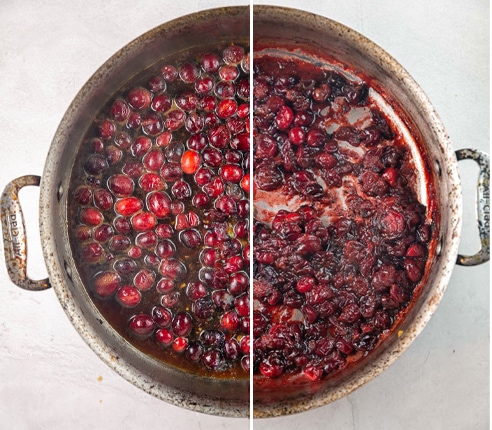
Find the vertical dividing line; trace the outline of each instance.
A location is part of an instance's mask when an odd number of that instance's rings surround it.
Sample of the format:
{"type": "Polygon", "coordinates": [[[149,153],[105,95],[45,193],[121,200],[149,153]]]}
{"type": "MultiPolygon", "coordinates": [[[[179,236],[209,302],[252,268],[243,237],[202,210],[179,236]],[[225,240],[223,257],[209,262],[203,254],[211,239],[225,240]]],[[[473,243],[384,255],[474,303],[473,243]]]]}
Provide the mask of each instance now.
{"type": "Polygon", "coordinates": [[[250,127],[249,131],[250,143],[250,151],[249,155],[250,159],[249,166],[250,182],[249,186],[250,206],[250,211],[249,218],[250,222],[249,235],[249,247],[250,255],[249,276],[250,282],[249,286],[250,302],[250,326],[249,330],[250,340],[250,349],[249,356],[250,360],[249,383],[250,392],[249,393],[249,426],[250,430],[254,429],[253,417],[254,403],[253,380],[253,286],[253,235],[254,213],[253,177],[253,94],[253,0],[250,0],[249,8],[250,16],[249,28],[250,46],[250,74],[249,78],[250,92],[249,107],[250,115],[249,119],[250,127]]]}

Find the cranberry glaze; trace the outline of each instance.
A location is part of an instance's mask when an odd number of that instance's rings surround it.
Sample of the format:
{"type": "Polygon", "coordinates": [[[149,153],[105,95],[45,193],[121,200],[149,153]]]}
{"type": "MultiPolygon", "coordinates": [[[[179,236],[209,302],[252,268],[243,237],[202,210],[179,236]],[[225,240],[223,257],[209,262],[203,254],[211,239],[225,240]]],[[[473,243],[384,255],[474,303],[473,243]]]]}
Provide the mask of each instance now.
{"type": "Polygon", "coordinates": [[[426,214],[427,208],[419,202],[415,161],[405,139],[371,97],[371,90],[367,82],[353,80],[339,71],[297,58],[277,57],[254,52],[254,193],[253,270],[253,372],[258,383],[254,388],[269,387],[268,379],[275,378],[312,382],[333,377],[369,355],[397,324],[418,292],[418,285],[424,273],[434,227],[426,214]]]}
{"type": "Polygon", "coordinates": [[[242,46],[229,45],[217,52],[204,52],[196,58],[169,60],[142,73],[115,94],[97,116],[87,133],[73,170],[69,214],[72,247],[79,271],[89,294],[105,319],[126,339],[140,350],[166,363],[190,372],[225,377],[247,378],[249,368],[249,55],[242,46]]]}

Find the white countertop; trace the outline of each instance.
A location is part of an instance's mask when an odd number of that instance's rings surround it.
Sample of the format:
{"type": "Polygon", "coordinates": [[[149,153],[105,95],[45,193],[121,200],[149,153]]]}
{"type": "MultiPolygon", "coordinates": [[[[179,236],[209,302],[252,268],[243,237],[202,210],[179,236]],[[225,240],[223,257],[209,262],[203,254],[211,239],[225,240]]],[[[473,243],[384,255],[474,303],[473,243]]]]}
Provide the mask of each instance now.
{"type": "MultiPolygon", "coordinates": [[[[177,2],[123,0],[71,2],[56,0],[36,1],[0,2],[0,52],[0,189],[13,178],[27,174],[41,175],[51,140],[65,111],[78,91],[97,68],[120,48],[141,34],[166,21],[197,10],[246,3],[232,0],[201,0],[177,2]]],[[[0,428],[22,429],[128,429],[132,428],[201,429],[249,429],[249,420],[208,416],[171,406],[144,393],[112,372],[82,340],[70,323],[52,291],[28,292],[15,287],[9,280],[4,265],[0,266],[0,428]]],[[[471,268],[456,267],[441,304],[425,330],[396,363],[376,379],[345,398],[321,408],[293,416],[255,421],[254,429],[346,429],[461,430],[489,428],[489,264],[471,268]]],[[[396,58],[424,89],[442,118],[455,149],[469,147],[489,152],[489,4],[487,0],[424,1],[372,0],[275,1],[255,2],[302,8],[340,21],[367,36],[396,58]]],[[[20,192],[29,234],[29,272],[34,279],[46,276],[38,235],[38,189],[31,187],[20,192]]],[[[462,236],[461,253],[472,253],[478,246],[474,215],[474,191],[477,170],[471,161],[459,164],[465,191],[464,230],[462,236]]]]}

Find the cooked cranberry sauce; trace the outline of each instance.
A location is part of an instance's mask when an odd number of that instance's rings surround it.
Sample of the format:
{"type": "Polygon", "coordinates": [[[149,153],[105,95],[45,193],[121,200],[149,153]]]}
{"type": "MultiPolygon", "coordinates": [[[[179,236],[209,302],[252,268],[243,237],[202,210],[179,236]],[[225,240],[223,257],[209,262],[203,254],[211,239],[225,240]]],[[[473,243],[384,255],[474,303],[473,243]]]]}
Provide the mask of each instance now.
{"type": "Polygon", "coordinates": [[[392,328],[411,300],[416,286],[423,276],[432,232],[431,222],[426,220],[426,208],[417,199],[415,167],[411,152],[399,133],[371,99],[369,87],[363,82],[352,81],[341,73],[302,60],[284,59],[255,53],[254,63],[254,202],[255,216],[253,235],[253,372],[260,376],[269,378],[297,374],[315,380],[331,375],[367,355],[392,328]]]}
{"type": "Polygon", "coordinates": [[[249,54],[241,45],[228,45],[218,52],[208,52],[195,58],[160,64],[143,72],[118,92],[100,112],[87,134],[77,157],[71,181],[71,200],[69,207],[73,249],[81,276],[91,297],[107,321],[137,348],[165,362],[192,372],[203,372],[221,376],[247,377],[249,369],[249,54]]]}

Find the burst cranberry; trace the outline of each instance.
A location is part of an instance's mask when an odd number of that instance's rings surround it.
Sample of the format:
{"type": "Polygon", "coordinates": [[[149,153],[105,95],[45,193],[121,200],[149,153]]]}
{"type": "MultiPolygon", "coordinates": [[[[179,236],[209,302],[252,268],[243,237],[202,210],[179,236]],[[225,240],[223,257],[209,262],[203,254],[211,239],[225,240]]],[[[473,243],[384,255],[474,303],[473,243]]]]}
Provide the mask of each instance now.
{"type": "Polygon", "coordinates": [[[156,75],[154,75],[149,78],[148,83],[148,88],[154,93],[162,92],[166,90],[166,83],[163,77],[156,75]]]}
{"type": "Polygon", "coordinates": [[[156,138],[156,145],[159,147],[165,147],[169,145],[172,141],[172,133],[169,131],[163,131],[163,132],[159,134],[156,138]]]}
{"type": "Polygon", "coordinates": [[[114,145],[109,145],[111,146],[106,147],[104,151],[108,164],[112,165],[120,161],[123,155],[122,150],[114,145]]]}
{"type": "Polygon", "coordinates": [[[218,104],[216,108],[216,112],[218,117],[222,119],[226,119],[231,117],[236,113],[237,109],[237,102],[233,99],[222,99],[218,104]]]}
{"type": "Polygon", "coordinates": [[[202,94],[206,94],[211,92],[214,86],[214,83],[211,77],[207,76],[206,76],[199,79],[195,82],[195,89],[197,93],[202,94]]]}
{"type": "Polygon", "coordinates": [[[202,357],[202,361],[204,365],[208,368],[213,370],[218,369],[223,365],[224,358],[223,357],[220,351],[215,349],[213,349],[205,352],[202,357]]]}
{"type": "Polygon", "coordinates": [[[90,243],[83,245],[81,252],[81,257],[84,262],[90,263],[94,263],[100,260],[104,253],[104,250],[100,244],[96,243],[90,243]]]}
{"type": "Polygon", "coordinates": [[[234,64],[239,63],[243,60],[245,53],[244,48],[238,45],[230,45],[224,49],[222,54],[223,56],[224,61],[228,64],[234,64]]]}
{"type": "Polygon", "coordinates": [[[153,285],[155,281],[155,273],[152,271],[148,269],[141,269],[135,276],[133,281],[135,286],[141,291],[145,291],[151,288],[153,285]]]}
{"type": "Polygon", "coordinates": [[[230,140],[230,133],[227,126],[220,124],[209,128],[207,132],[210,145],[216,148],[221,149],[225,148],[228,144],[230,140]]]}

